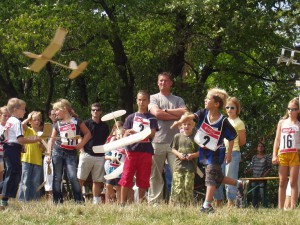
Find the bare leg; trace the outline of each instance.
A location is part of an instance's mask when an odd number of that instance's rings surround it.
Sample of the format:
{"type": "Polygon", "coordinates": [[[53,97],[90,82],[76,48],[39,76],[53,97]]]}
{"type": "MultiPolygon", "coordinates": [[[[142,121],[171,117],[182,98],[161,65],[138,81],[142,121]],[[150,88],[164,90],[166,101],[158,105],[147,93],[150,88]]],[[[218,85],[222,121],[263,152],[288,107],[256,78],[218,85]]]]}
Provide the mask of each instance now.
{"type": "Polygon", "coordinates": [[[95,197],[100,197],[101,195],[101,193],[103,189],[103,183],[101,182],[93,182],[92,190],[94,198],[95,197]]]}
{"type": "Polygon", "coordinates": [[[116,193],[117,203],[119,204],[121,200],[121,186],[116,186],[116,193]]]}
{"type": "Polygon", "coordinates": [[[213,197],[216,189],[216,186],[207,186],[206,195],[205,200],[211,202],[213,201],[213,197]]]}
{"type": "Polygon", "coordinates": [[[121,197],[120,204],[123,205],[124,205],[127,200],[128,192],[129,188],[127,187],[122,186],[121,189],[121,197]]]}
{"type": "Polygon", "coordinates": [[[285,166],[279,166],[279,176],[280,180],[279,182],[278,199],[278,207],[279,209],[283,209],[286,195],[286,189],[288,181],[288,175],[289,167],[285,166]]]}
{"type": "Polygon", "coordinates": [[[112,185],[110,184],[106,184],[106,203],[110,203],[115,201],[116,197],[115,192],[112,185]]]}
{"type": "Polygon", "coordinates": [[[215,203],[215,207],[221,207],[222,206],[222,202],[224,201],[220,200],[216,200],[215,203]]]}
{"type": "Polygon", "coordinates": [[[294,166],[290,168],[290,176],[291,192],[291,209],[295,209],[296,207],[298,196],[298,180],[299,166],[294,166]]]}
{"type": "Polygon", "coordinates": [[[237,184],[237,180],[234,179],[229,177],[225,176],[222,182],[224,184],[233,185],[231,186],[236,186],[237,184]]]}
{"type": "Polygon", "coordinates": [[[139,203],[142,203],[145,198],[143,197],[145,197],[146,189],[140,188],[139,188],[138,192],[139,190],[139,203]]]}
{"type": "Polygon", "coordinates": [[[284,207],[286,209],[290,209],[291,207],[291,196],[286,196],[284,207]]]}

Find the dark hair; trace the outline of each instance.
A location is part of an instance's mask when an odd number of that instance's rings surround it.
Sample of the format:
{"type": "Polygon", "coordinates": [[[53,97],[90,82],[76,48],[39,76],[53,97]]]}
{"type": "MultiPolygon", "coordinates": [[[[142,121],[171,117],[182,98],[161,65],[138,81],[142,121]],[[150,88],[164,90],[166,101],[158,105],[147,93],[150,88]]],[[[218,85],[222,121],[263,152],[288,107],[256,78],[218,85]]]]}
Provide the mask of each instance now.
{"type": "Polygon", "coordinates": [[[265,144],[262,142],[260,141],[259,140],[257,145],[261,144],[265,149],[265,144]]]}
{"type": "Polygon", "coordinates": [[[96,102],[92,104],[91,107],[96,107],[101,110],[101,106],[99,102],[96,102]]]}
{"type": "Polygon", "coordinates": [[[149,93],[145,90],[139,90],[137,94],[137,95],[140,94],[146,96],[149,100],[150,98],[150,97],[149,93]]]}
{"type": "Polygon", "coordinates": [[[49,108],[48,115],[48,116],[52,116],[51,115],[52,110],[54,110],[52,107],[50,110],[49,108]]]}
{"type": "Polygon", "coordinates": [[[265,149],[265,143],[261,142],[263,141],[258,141],[257,146],[258,148],[258,145],[262,145],[263,147],[263,152],[264,154],[266,150],[265,149]]]}

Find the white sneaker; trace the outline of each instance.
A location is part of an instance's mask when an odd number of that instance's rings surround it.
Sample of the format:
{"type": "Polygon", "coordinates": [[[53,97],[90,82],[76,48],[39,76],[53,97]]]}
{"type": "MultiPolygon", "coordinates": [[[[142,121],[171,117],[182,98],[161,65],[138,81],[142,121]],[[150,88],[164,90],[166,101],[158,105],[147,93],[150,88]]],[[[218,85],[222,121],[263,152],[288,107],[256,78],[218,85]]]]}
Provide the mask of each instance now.
{"type": "Polygon", "coordinates": [[[93,197],[93,204],[101,204],[102,202],[102,201],[101,197],[93,197]]]}

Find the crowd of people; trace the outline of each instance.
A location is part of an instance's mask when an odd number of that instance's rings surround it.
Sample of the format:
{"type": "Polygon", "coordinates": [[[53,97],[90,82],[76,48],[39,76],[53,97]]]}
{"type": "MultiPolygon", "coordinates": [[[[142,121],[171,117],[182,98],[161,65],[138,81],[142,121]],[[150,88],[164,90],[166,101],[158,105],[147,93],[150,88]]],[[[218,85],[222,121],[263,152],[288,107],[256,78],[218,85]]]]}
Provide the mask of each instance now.
{"type": "MultiPolygon", "coordinates": [[[[100,103],[92,103],[91,108],[91,118],[84,121],[79,118],[68,100],[60,99],[54,103],[49,115],[52,125],[52,132],[46,143],[41,134],[41,112],[33,111],[24,119],[26,104],[23,100],[16,98],[9,99],[7,105],[0,108],[0,133],[1,137],[0,152],[0,174],[2,194],[0,209],[5,209],[8,205],[9,198],[17,198],[23,202],[37,200],[41,197],[40,188],[45,185],[45,191],[51,195],[55,204],[63,203],[64,199],[62,187],[63,176],[65,173],[71,186],[74,201],[81,204],[85,201],[82,190],[89,176],[92,180],[93,205],[103,202],[102,191],[106,190],[105,203],[117,202],[122,207],[134,201],[134,190],[137,190],[137,202],[147,202],[154,205],[165,202],[165,179],[162,174],[166,168],[170,168],[171,191],[169,200],[170,204],[185,206],[194,204],[194,180],[199,164],[204,165],[206,193],[200,212],[211,213],[224,202],[224,186],[226,195],[228,208],[235,206],[237,197],[243,197],[246,182],[238,180],[239,164],[241,160],[241,146],[246,145],[246,130],[244,122],[239,117],[241,110],[240,101],[235,97],[229,97],[225,90],[217,88],[209,89],[204,101],[205,107],[194,113],[189,112],[182,98],[170,93],[173,82],[170,74],[164,71],[158,75],[157,84],[160,92],[152,95],[143,90],[138,91],[136,98],[137,112],[127,116],[124,122],[117,121],[110,132],[106,122],[101,121],[102,109],[100,103]],[[126,146],[121,146],[107,153],[95,153],[92,147],[102,145],[140,132],[150,128],[151,134],[142,141],[126,146]],[[122,173],[112,178],[105,176],[113,173],[121,165],[123,169],[122,173]],[[228,118],[221,113],[224,108],[228,118]]],[[[273,148],[273,157],[266,155],[264,143],[258,142],[257,154],[253,156],[251,167],[248,172],[255,178],[268,176],[273,164],[279,164],[279,183],[278,208],[295,209],[298,197],[300,133],[300,122],[299,99],[295,98],[288,103],[285,117],[279,121],[273,148]]],[[[252,204],[256,209],[261,203],[267,206],[263,198],[267,181],[252,182],[253,191],[252,204]]]]}

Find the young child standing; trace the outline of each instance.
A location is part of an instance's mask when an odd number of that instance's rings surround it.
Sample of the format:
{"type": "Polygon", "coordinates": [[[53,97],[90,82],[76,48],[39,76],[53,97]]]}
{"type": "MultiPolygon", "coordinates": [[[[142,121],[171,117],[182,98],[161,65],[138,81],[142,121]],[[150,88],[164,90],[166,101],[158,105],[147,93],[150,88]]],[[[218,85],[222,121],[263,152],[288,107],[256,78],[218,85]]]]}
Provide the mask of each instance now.
{"type": "Polygon", "coordinates": [[[272,163],[279,166],[279,177],[278,206],[279,209],[283,209],[286,195],[286,190],[288,179],[288,175],[290,176],[291,192],[291,209],[295,209],[297,201],[298,195],[298,187],[297,183],[299,170],[299,158],[298,151],[300,151],[300,123],[299,98],[293,98],[288,104],[285,116],[278,123],[277,128],[276,135],[273,147],[273,152],[272,163]]]}
{"type": "Polygon", "coordinates": [[[142,202],[145,196],[146,189],[150,187],[150,178],[152,162],[152,155],[154,154],[154,150],[152,146],[151,141],[155,134],[158,129],[157,119],[153,115],[148,112],[148,105],[150,102],[150,96],[146,91],[140,90],[137,95],[137,100],[138,111],[128,116],[124,124],[125,132],[125,136],[126,136],[140,132],[145,129],[150,128],[152,133],[144,140],[140,142],[128,146],[127,156],[124,163],[124,168],[121,179],[119,183],[121,187],[121,207],[125,204],[128,196],[128,192],[133,186],[133,182],[134,174],[136,177],[136,184],[139,189],[139,201],[142,202]]]}
{"type": "Polygon", "coordinates": [[[84,145],[86,144],[91,137],[91,134],[89,130],[82,120],[78,118],[77,114],[73,110],[69,101],[65,99],[60,99],[52,105],[55,112],[56,116],[58,120],[54,125],[52,131],[51,139],[48,143],[48,155],[47,157],[49,162],[52,156],[53,170],[53,201],[55,204],[59,203],[63,203],[62,187],[61,186],[63,172],[63,168],[65,165],[66,169],[67,175],[71,185],[75,202],[83,202],[83,198],[80,185],[77,176],[77,167],[78,163],[77,150],[82,150],[84,145]],[[81,133],[83,135],[82,140],[78,143],[76,136],[81,133]]]}
{"type": "Polygon", "coordinates": [[[225,90],[215,88],[208,90],[208,92],[205,101],[205,109],[198,111],[192,115],[184,116],[178,121],[175,121],[171,128],[176,127],[186,121],[192,119],[198,119],[198,124],[197,126],[198,130],[195,136],[195,142],[200,146],[199,151],[199,161],[205,165],[206,165],[206,173],[205,184],[207,188],[205,200],[201,209],[200,212],[206,213],[210,213],[214,212],[214,208],[212,206],[213,197],[216,190],[220,185],[222,183],[237,186],[240,193],[243,197],[243,182],[225,176],[222,172],[221,165],[225,158],[226,163],[230,163],[232,158],[232,150],[235,137],[236,138],[237,134],[233,126],[229,122],[227,118],[221,114],[221,110],[226,104],[226,99],[229,97],[225,90]],[[226,157],[224,148],[220,148],[225,137],[229,142],[226,157]]]}
{"type": "MultiPolygon", "coordinates": [[[[126,151],[125,147],[121,147],[121,148],[116,149],[106,153],[105,155],[105,159],[109,161],[109,165],[106,170],[106,174],[110,174],[111,173],[120,166],[120,163],[124,163],[126,155],[126,151]]],[[[120,174],[117,178],[109,180],[106,180],[106,202],[109,203],[113,202],[117,199],[117,203],[120,203],[121,188],[118,184],[119,180],[120,181],[121,176],[120,174]],[[114,189],[115,186],[115,191],[114,189]]],[[[115,130],[115,136],[109,140],[112,141],[117,140],[122,138],[125,132],[124,128],[122,126],[118,126],[118,129],[115,130]]]]}
{"type": "MultiPolygon", "coordinates": [[[[197,147],[197,145],[194,141],[195,129],[194,131],[195,123],[191,118],[182,124],[181,128],[182,132],[175,135],[171,144],[172,152],[177,156],[173,165],[174,169],[172,182],[171,201],[172,204],[187,205],[193,204],[194,179],[197,165],[197,158],[199,154],[197,147]]],[[[187,112],[182,116],[188,116],[193,113],[187,112]]]]}
{"type": "Polygon", "coordinates": [[[5,169],[5,178],[3,184],[2,196],[1,205],[1,209],[5,209],[8,205],[8,199],[16,197],[17,192],[21,178],[22,169],[21,158],[21,153],[23,148],[23,144],[37,143],[41,141],[41,139],[37,137],[30,139],[25,138],[24,135],[20,119],[24,117],[26,104],[23,100],[16,98],[10,98],[7,105],[8,112],[12,115],[7,121],[4,130],[5,130],[4,134],[6,141],[4,144],[4,160],[6,168],[5,169]]]}
{"type": "MultiPolygon", "coordinates": [[[[40,197],[40,193],[37,189],[41,183],[42,169],[42,153],[46,148],[40,143],[34,143],[32,144],[25,144],[25,152],[21,154],[22,170],[22,175],[20,184],[19,199],[21,201],[25,201],[38,200],[40,197]]],[[[41,113],[36,111],[32,111],[28,116],[22,123],[24,134],[26,138],[34,138],[41,129],[41,113]],[[28,122],[31,127],[27,126],[28,122]]]]}

